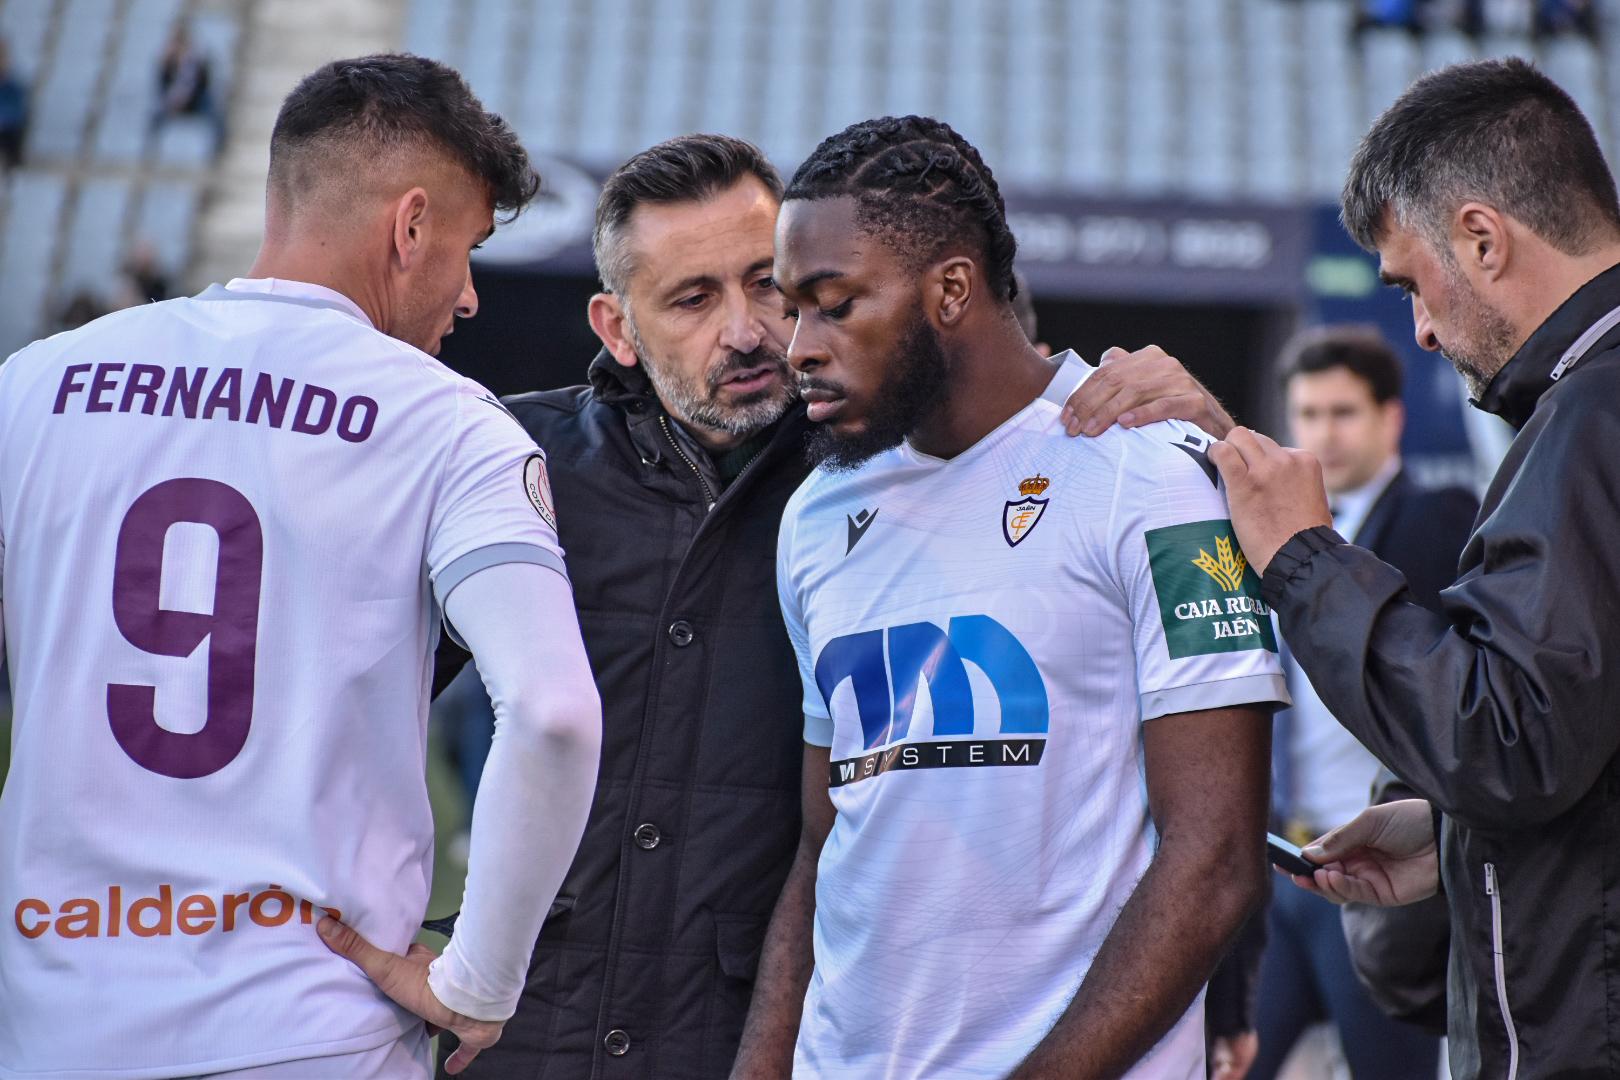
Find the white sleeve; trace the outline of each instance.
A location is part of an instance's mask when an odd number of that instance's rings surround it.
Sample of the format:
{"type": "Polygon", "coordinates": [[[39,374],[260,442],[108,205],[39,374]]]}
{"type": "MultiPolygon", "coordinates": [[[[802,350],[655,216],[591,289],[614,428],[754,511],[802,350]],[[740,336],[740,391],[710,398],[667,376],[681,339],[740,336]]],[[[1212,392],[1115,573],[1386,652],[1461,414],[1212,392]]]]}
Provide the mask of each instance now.
{"type": "Polygon", "coordinates": [[[791,504],[782,519],[777,550],[777,580],[780,606],[789,637],[794,649],[800,672],[803,689],[804,741],[815,746],[830,747],[833,741],[833,721],[816,681],[808,634],[793,572],[791,539],[796,517],[791,504]]]}
{"type": "Polygon", "coordinates": [[[1288,704],[1288,698],[1269,610],[1261,600],[1260,581],[1237,545],[1223,491],[1205,454],[1209,438],[1180,425],[1157,424],[1125,434],[1111,524],[1115,569],[1131,610],[1142,718],[1246,704],[1288,704]]]}
{"type": "Polygon", "coordinates": [[[580,634],[569,585],[563,577],[541,566],[519,562],[490,566],[464,579],[447,600],[447,611],[472,652],[494,707],[496,727],[473,812],[466,884],[460,915],[449,947],[430,967],[429,986],[445,1006],[479,1020],[505,1020],[515,1011],[539,931],[576,852],[592,800],[600,755],[601,706],[580,634]]]}
{"type": "Polygon", "coordinates": [[[470,575],[490,566],[513,562],[533,563],[566,575],[544,455],[512,415],[470,381],[458,389],[457,424],[434,499],[427,544],[427,564],[435,595],[442,608],[453,590],[470,575]]]}

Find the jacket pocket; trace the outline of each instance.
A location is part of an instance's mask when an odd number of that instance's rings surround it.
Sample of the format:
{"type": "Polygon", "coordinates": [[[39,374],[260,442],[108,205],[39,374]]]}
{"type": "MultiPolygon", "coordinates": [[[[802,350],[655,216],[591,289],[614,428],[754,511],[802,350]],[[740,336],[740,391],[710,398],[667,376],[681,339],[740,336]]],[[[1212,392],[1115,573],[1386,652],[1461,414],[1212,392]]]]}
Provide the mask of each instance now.
{"type": "Polygon", "coordinates": [[[706,1076],[726,1076],[735,1058],[745,1018],[750,1004],[767,922],[755,914],[730,914],[717,912],[713,914],[716,942],[716,978],[711,988],[704,1033],[704,1066],[706,1076]]]}
{"type": "Polygon", "coordinates": [[[1509,1060],[1506,1080],[1516,1080],[1519,1060],[1519,1040],[1510,1009],[1505,968],[1505,946],[1502,925],[1502,896],[1494,862],[1485,862],[1484,867],[1486,893],[1490,903],[1491,921],[1493,973],[1497,1000],[1508,1043],[1509,1060]]]}

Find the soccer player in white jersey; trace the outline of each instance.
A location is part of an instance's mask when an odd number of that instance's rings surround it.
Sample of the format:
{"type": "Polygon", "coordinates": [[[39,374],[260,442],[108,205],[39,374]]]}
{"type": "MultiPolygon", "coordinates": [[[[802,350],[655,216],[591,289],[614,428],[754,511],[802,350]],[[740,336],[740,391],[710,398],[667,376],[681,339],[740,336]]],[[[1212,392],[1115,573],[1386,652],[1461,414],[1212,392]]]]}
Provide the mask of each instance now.
{"type": "Polygon", "coordinates": [[[1233,537],[1200,431],[1168,422],[1073,441],[1062,428],[1061,407],[1090,369],[1070,353],[1046,361],[1025,340],[1009,303],[1014,245],[993,178],[975,150],[942,122],[911,116],[863,122],[824,142],[793,178],[778,219],[775,278],[797,323],[789,355],[809,406],[820,465],[787,505],[778,552],[778,586],[805,683],[804,841],[767,938],[754,1003],[734,1077],[797,1075],[837,1078],[1143,1077],[1204,1078],[1201,989],[1228,941],[1261,897],[1270,710],[1286,697],[1267,612],[1233,537]]]}
{"type": "Polygon", "coordinates": [[[511,129],[483,109],[454,71],[418,57],[378,56],[332,63],[304,79],[285,101],[273,132],[264,244],[249,276],[189,297],[121,312],[23,349],[0,368],[0,621],[15,689],[13,752],[0,814],[0,1077],[427,1077],[429,1022],[461,1037],[454,1072],[495,1039],[518,998],[537,931],[579,839],[593,785],[600,735],[600,709],[575,619],[541,452],[488,393],[432,358],[455,319],[476,312],[468,252],[492,231],[495,211],[517,211],[539,183],[511,129]],[[477,657],[499,724],[474,817],[463,916],[444,955],[410,944],[426,908],[434,836],[423,771],[430,662],[440,611],[477,657]]]}

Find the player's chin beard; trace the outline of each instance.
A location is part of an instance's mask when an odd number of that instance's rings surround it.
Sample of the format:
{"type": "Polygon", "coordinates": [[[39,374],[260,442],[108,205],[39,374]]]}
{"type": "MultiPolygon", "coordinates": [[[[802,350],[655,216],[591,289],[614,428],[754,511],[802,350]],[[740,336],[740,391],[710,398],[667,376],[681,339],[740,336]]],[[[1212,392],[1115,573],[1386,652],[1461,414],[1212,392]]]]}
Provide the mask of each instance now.
{"type": "MultiPolygon", "coordinates": [[[[845,434],[826,424],[813,426],[807,442],[807,454],[813,463],[832,472],[853,470],[875,456],[897,446],[948,398],[948,361],[935,330],[923,315],[918,313],[896,350],[894,365],[886,382],[874,393],[866,422],[860,430],[845,434]]],[[[812,378],[807,385],[817,385],[812,378]]]]}

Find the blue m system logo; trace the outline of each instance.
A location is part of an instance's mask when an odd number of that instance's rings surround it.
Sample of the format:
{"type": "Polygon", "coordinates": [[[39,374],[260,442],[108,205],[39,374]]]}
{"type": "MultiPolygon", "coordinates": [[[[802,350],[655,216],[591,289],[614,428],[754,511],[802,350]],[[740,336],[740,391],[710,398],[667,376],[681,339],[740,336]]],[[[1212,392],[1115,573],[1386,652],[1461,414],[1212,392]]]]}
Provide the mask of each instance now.
{"type": "Polygon", "coordinates": [[[1001,734],[1043,734],[1048,731],[1049,707],[1044,681],[1032,657],[1010,631],[986,615],[953,616],[946,631],[932,623],[920,622],[846,635],[829,641],[819,655],[814,673],[823,699],[830,704],[834,690],[846,679],[852,680],[867,749],[904,739],[908,733],[921,682],[926,678],[933,707],[935,736],[974,734],[974,711],[972,691],[964,661],[974,663],[988,679],[1001,703],[1001,734]]]}

